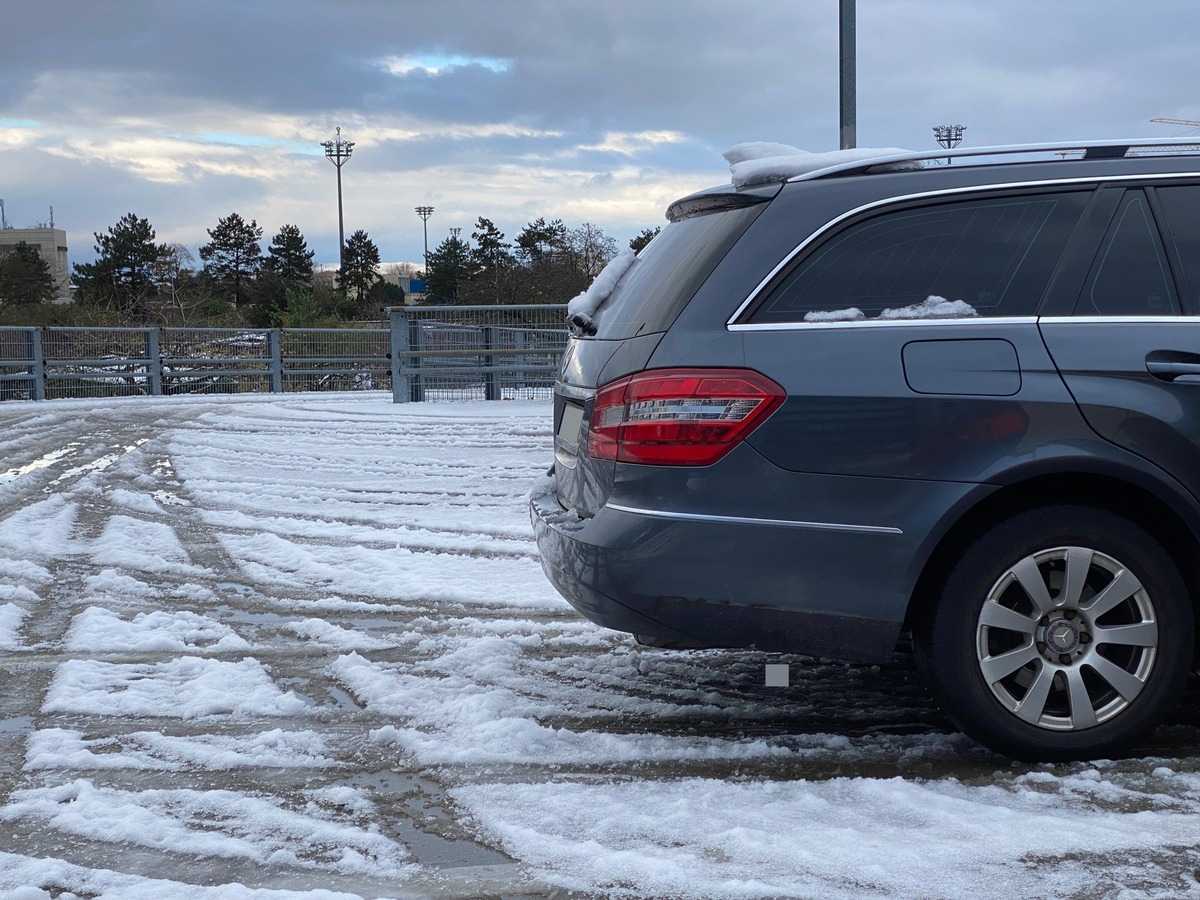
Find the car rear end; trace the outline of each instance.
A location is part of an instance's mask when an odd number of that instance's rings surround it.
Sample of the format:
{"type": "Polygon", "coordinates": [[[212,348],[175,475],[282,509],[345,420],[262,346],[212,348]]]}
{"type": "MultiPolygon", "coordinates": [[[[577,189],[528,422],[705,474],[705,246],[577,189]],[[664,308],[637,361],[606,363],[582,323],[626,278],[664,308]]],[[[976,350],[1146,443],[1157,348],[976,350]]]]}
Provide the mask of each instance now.
{"type": "MultiPolygon", "coordinates": [[[[860,615],[862,630],[833,628],[826,615],[839,607],[831,598],[821,600],[795,576],[797,532],[787,515],[787,494],[811,489],[755,451],[746,440],[783,405],[786,396],[776,380],[746,364],[742,336],[725,328],[725,320],[780,257],[767,233],[755,227],[782,187],[777,184],[749,190],[718,188],[678,201],[667,213],[672,221],[625,272],[616,288],[569,340],[556,384],[554,410],[555,458],[551,475],[531,499],[531,514],[545,573],[564,597],[587,618],[660,646],[749,646],[873,659],[889,655],[899,623],[878,623],[860,615]],[[702,301],[703,311],[691,306],[698,296],[715,294],[718,302],[702,301]]],[[[806,545],[818,556],[850,552],[845,539],[863,536],[833,528],[812,535],[806,545]]]]}

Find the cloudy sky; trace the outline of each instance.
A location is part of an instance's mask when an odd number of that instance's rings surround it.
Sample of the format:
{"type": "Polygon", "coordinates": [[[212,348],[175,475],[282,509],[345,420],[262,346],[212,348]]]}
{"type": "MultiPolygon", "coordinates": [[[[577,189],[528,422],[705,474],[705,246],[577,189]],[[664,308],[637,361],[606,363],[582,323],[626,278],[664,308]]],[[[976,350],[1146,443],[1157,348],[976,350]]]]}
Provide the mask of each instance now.
{"type": "MultiPolygon", "coordinates": [[[[420,260],[423,234],[415,205],[435,206],[428,230],[431,248],[457,226],[469,234],[478,216],[490,217],[511,237],[536,216],[597,224],[621,242],[657,223],[671,199],[729,178],[721,152],[741,140],[772,140],[824,151],[838,148],[838,0],[62,0],[5,3],[0,71],[0,192],[10,224],[23,227],[53,218],[68,234],[72,263],[92,259],[92,237],[130,211],[150,219],[162,241],[183,243],[194,252],[220,217],[236,212],[263,225],[268,240],[284,223],[297,224],[324,263],[337,259],[336,172],[319,145],[339,128],[356,146],[342,173],[346,232],[365,228],[386,260],[420,260]]],[[[1063,139],[1181,135],[1189,129],[1148,123],[1153,116],[1200,120],[1200,4],[1192,0],[858,0],[858,144],[933,148],[931,125],[962,123],[973,146],[1063,139]]]]}

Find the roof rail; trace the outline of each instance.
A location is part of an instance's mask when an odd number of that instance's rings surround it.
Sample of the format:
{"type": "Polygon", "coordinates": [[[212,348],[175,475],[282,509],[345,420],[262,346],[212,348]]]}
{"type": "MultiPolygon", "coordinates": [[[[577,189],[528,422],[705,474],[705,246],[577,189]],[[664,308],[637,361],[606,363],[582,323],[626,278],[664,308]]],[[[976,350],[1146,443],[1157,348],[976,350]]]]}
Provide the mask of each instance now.
{"type": "Polygon", "coordinates": [[[828,166],[791,177],[788,181],[806,181],[844,173],[866,173],[878,167],[883,171],[895,171],[907,163],[956,158],[997,157],[1020,155],[1055,153],[1065,156],[1070,153],[1082,153],[1084,159],[1121,158],[1130,155],[1130,151],[1142,151],[1163,148],[1191,149],[1200,152],[1200,141],[1195,137],[1178,137],[1174,138],[1145,138],[1118,140],[1095,140],[1030,144],[915,152],[848,161],[828,166]]]}

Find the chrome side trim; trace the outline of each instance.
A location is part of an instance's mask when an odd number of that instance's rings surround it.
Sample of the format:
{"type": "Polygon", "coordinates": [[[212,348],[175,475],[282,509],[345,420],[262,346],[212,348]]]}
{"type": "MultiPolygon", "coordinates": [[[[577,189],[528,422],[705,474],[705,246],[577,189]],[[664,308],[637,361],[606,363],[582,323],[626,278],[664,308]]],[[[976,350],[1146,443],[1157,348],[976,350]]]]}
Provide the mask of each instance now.
{"type": "Polygon", "coordinates": [[[1094,315],[1096,316],[1064,316],[1042,317],[1038,320],[1039,324],[1061,325],[1066,324],[1099,324],[1103,323],[1112,324],[1189,324],[1194,326],[1200,322],[1200,317],[1175,315],[1167,316],[1135,315],[1115,316],[1094,315]]]}
{"type": "Polygon", "coordinates": [[[792,520],[699,514],[640,508],[611,503],[605,503],[606,508],[628,513],[656,518],[724,524],[745,524],[849,532],[885,534],[903,534],[902,530],[895,527],[812,522],[792,520]]]}
{"type": "Polygon", "coordinates": [[[584,401],[590,400],[596,393],[595,389],[578,387],[558,380],[555,385],[555,391],[561,395],[567,398],[584,401]]]}
{"type": "MultiPolygon", "coordinates": [[[[1080,177],[967,186],[920,192],[885,198],[867,203],[843,213],[827,222],[807,237],[783,258],[758,284],[727,320],[726,327],[732,329],[737,324],[737,330],[755,330],[763,328],[762,324],[735,323],[760,294],[793,259],[826,233],[847,219],[877,208],[931,198],[964,194],[978,195],[1021,188],[1081,185],[1096,185],[1128,181],[1176,179],[1194,179],[1200,176],[1200,172],[1173,173],[1080,177]]],[[[774,325],[786,324],[790,327],[814,324],[799,322],[795,323],[770,323],[774,325]]]]}
{"type": "Polygon", "coordinates": [[[839,322],[793,322],[738,324],[726,326],[729,331],[794,331],[798,330],[872,327],[877,328],[928,326],[935,325],[941,327],[967,326],[1034,325],[1038,323],[1037,317],[991,317],[901,319],[891,320],[869,319],[839,322]]]}

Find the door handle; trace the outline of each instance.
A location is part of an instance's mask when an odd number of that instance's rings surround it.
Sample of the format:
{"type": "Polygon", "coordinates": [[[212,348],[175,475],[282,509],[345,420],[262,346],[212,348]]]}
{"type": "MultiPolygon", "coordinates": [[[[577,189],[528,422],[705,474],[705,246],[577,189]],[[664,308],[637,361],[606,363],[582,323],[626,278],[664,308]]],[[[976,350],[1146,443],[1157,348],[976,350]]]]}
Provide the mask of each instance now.
{"type": "Polygon", "coordinates": [[[1200,384],[1200,355],[1176,351],[1155,351],[1147,355],[1146,362],[1147,371],[1154,377],[1165,381],[1177,383],[1200,384]]]}

